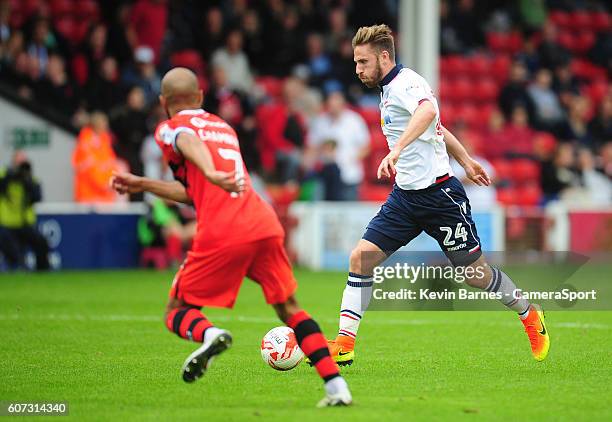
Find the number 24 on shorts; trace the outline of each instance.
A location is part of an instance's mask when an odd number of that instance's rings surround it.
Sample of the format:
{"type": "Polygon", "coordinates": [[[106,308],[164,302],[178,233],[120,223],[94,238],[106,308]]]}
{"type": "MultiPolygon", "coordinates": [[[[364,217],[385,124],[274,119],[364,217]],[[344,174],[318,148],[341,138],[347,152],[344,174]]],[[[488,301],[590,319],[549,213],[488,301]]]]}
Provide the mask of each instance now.
{"type": "MultiPolygon", "coordinates": [[[[462,242],[467,242],[467,231],[462,222],[458,222],[454,230],[454,238],[457,239],[461,238],[462,242]]],[[[445,227],[439,227],[440,231],[442,231],[446,233],[443,243],[446,246],[451,246],[455,245],[456,241],[451,239],[453,236],[453,227],[443,226],[445,227]]]]}

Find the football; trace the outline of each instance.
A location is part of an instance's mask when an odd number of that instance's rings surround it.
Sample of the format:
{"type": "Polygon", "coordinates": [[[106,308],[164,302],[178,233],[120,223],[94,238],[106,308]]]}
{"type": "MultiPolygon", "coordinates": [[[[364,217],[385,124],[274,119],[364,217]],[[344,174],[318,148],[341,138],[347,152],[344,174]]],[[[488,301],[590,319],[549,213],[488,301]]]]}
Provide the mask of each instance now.
{"type": "Polygon", "coordinates": [[[263,338],[261,345],[261,351],[262,359],[269,365],[276,370],[285,371],[295,368],[304,358],[304,354],[298,345],[294,331],[290,327],[282,326],[271,329],[263,338]]]}

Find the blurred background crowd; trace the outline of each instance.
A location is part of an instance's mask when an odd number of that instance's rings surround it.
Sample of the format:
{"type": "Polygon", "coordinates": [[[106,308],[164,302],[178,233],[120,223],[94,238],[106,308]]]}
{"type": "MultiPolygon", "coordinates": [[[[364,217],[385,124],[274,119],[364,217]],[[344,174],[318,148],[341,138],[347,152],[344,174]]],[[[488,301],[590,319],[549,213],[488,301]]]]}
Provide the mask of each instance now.
{"type": "MultiPolygon", "coordinates": [[[[172,66],[184,66],[196,71],[205,94],[203,108],[224,118],[236,129],[247,167],[255,176],[256,188],[271,200],[286,202],[297,200],[383,200],[389,192],[389,182],[376,180],[375,169],[388,148],[380,129],[377,90],[366,90],[355,76],[350,39],[359,26],[385,22],[397,31],[398,0],[335,0],[103,0],[0,0],[0,93],[17,98],[46,117],[78,132],[72,160],[76,175],[75,200],[81,202],[112,202],[121,200],[107,189],[106,180],[114,168],[152,177],[169,177],[152,135],[156,124],[167,117],[157,102],[162,74],[172,66]]],[[[440,2],[440,76],[438,92],[443,122],[494,175],[495,188],[468,191],[475,205],[488,206],[494,204],[537,206],[556,199],[593,204],[612,203],[612,93],[609,82],[612,62],[611,17],[608,2],[592,0],[523,0],[511,1],[459,0],[440,2]]],[[[141,195],[129,199],[140,202],[141,195]]]]}

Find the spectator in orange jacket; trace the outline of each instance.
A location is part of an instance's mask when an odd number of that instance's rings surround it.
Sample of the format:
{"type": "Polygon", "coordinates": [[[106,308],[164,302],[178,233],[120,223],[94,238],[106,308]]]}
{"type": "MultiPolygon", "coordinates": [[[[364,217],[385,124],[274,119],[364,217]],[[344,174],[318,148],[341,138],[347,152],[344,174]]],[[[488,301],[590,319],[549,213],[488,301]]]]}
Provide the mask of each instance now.
{"type": "Polygon", "coordinates": [[[116,196],[108,184],[112,171],[117,169],[117,159],[111,144],[111,136],[108,126],[108,120],[105,114],[100,112],[93,112],[90,119],[90,123],[84,127],[78,135],[76,147],[74,151],[72,160],[75,171],[75,201],[83,203],[115,202],[116,196]]]}

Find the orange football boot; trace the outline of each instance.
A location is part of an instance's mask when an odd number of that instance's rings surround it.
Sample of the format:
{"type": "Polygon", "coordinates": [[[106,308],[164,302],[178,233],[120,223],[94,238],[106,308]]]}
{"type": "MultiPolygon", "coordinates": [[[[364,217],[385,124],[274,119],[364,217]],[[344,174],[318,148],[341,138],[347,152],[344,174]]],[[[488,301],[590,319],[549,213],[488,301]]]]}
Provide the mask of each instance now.
{"type": "Polygon", "coordinates": [[[355,354],[354,350],[355,344],[355,339],[348,336],[340,335],[334,340],[330,340],[328,343],[329,348],[332,359],[340,366],[347,366],[353,363],[355,354]]]}
{"type": "Polygon", "coordinates": [[[533,357],[538,361],[542,361],[547,357],[550,346],[549,334],[546,328],[544,319],[545,319],[544,311],[542,309],[539,305],[530,305],[530,309],[526,319],[521,320],[524,326],[530,342],[533,357]]]}
{"type": "MultiPolygon", "coordinates": [[[[338,366],[350,366],[353,362],[355,353],[354,352],[355,339],[347,336],[339,336],[334,340],[328,340],[328,345],[332,359],[336,362],[338,366]]],[[[311,366],[313,366],[310,360],[306,357],[304,361],[311,366]]]]}

